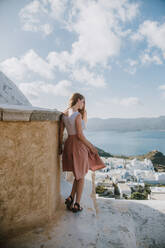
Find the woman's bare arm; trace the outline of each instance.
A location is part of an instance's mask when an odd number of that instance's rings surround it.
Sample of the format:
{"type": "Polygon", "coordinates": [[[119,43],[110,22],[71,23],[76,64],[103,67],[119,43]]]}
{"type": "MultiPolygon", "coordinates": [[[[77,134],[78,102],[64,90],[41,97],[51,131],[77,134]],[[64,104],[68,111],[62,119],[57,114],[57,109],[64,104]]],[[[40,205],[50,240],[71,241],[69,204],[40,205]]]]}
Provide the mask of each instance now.
{"type": "Polygon", "coordinates": [[[65,125],[62,119],[62,115],[60,116],[59,129],[59,154],[63,153],[62,152],[62,148],[61,150],[62,147],[63,139],[63,134],[65,127],[65,125]]]}
{"type": "Polygon", "coordinates": [[[78,114],[75,120],[77,135],[80,140],[91,150],[93,151],[91,152],[97,152],[97,150],[86,138],[83,133],[82,128],[82,122],[81,124],[82,119],[80,114],[78,114]]]}

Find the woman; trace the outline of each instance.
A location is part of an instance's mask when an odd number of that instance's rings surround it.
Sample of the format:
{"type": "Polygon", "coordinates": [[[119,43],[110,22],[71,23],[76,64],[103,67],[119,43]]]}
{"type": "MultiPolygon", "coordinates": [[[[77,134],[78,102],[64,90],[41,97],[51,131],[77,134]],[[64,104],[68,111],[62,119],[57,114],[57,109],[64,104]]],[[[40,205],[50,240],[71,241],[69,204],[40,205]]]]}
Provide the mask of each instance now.
{"type": "Polygon", "coordinates": [[[83,129],[84,129],[87,123],[87,113],[85,109],[85,100],[84,96],[78,93],[73,93],[69,100],[69,105],[67,109],[61,114],[60,119],[59,142],[59,155],[63,154],[62,155],[62,165],[63,171],[72,171],[75,178],[73,183],[72,190],[70,196],[66,199],[65,203],[68,209],[74,212],[81,211],[84,209],[80,205],[80,201],[83,190],[84,182],[84,178],[89,169],[93,171],[101,169],[106,167],[105,165],[99,156],[97,150],[85,137],[83,133],[83,129]],[[65,126],[67,130],[68,136],[65,142],[63,151],[62,152],[63,133],[65,126]],[[76,193],[76,202],[73,201],[76,193]],[[73,203],[75,204],[73,208],[73,203]]]}

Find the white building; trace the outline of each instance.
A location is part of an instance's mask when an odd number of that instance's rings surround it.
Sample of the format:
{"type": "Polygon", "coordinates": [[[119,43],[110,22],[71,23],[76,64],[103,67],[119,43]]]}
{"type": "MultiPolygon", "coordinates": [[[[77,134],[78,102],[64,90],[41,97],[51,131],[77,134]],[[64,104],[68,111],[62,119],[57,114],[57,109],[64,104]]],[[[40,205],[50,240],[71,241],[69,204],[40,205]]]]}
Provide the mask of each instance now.
{"type": "Polygon", "coordinates": [[[125,159],[117,158],[114,157],[104,158],[101,157],[103,161],[107,166],[108,167],[111,169],[124,168],[125,166],[125,159]]]}
{"type": "Polygon", "coordinates": [[[118,183],[118,186],[117,184],[120,194],[120,195],[122,198],[124,193],[125,194],[129,197],[131,196],[131,189],[127,184],[123,183],[118,183]]]}
{"type": "Polygon", "coordinates": [[[149,170],[144,170],[136,169],[135,168],[134,173],[135,178],[136,176],[137,182],[142,182],[150,184],[165,184],[165,173],[161,173],[149,170]]]}
{"type": "Polygon", "coordinates": [[[97,181],[97,186],[100,185],[107,187],[113,186],[113,182],[108,178],[103,178],[105,179],[101,179],[98,183],[97,181]]]}
{"type": "Polygon", "coordinates": [[[137,180],[137,182],[142,182],[151,184],[155,184],[157,183],[156,174],[154,171],[145,170],[135,169],[133,173],[134,173],[134,175],[137,180]]]}
{"type": "Polygon", "coordinates": [[[126,182],[126,179],[122,178],[122,175],[119,173],[113,173],[111,176],[113,183],[115,183],[115,184],[119,182],[126,182]]]}
{"type": "Polygon", "coordinates": [[[136,159],[130,160],[130,162],[126,164],[126,168],[129,169],[136,169],[145,170],[149,170],[153,171],[154,169],[153,165],[151,161],[151,160],[145,158],[143,161],[141,161],[135,158],[136,159]]]}
{"type": "Polygon", "coordinates": [[[161,184],[165,184],[165,172],[157,172],[156,175],[156,180],[159,181],[157,182],[161,184]]]}
{"type": "Polygon", "coordinates": [[[127,182],[127,185],[132,188],[137,188],[135,187],[140,186],[144,187],[146,185],[144,183],[138,182],[127,182]]]}
{"type": "Polygon", "coordinates": [[[149,196],[149,199],[154,200],[165,200],[165,187],[150,187],[151,193],[149,196]]]}

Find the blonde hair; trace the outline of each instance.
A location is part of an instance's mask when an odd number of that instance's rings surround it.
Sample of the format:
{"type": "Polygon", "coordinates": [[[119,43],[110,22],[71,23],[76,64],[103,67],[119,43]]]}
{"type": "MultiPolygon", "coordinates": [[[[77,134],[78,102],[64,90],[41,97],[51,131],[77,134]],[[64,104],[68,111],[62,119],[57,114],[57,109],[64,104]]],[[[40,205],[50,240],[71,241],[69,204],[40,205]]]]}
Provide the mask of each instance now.
{"type": "Polygon", "coordinates": [[[80,100],[84,99],[84,105],[83,109],[78,109],[78,110],[81,114],[83,119],[85,108],[85,98],[82,94],[75,92],[77,93],[73,93],[69,99],[68,108],[65,110],[67,110],[76,104],[79,98],[80,100]]]}

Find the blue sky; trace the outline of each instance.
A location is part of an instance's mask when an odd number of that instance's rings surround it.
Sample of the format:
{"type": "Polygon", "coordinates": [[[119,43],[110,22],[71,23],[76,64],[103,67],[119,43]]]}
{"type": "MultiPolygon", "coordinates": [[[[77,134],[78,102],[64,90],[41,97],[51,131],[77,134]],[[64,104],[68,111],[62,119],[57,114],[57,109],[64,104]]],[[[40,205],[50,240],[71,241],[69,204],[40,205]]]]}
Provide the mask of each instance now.
{"type": "Polygon", "coordinates": [[[16,1],[0,0],[0,26],[1,36],[0,69],[20,88],[34,106],[56,109],[63,111],[67,106],[69,98],[74,91],[85,95],[88,117],[96,117],[105,118],[118,117],[122,118],[155,117],[165,114],[164,106],[165,102],[165,0],[146,0],[142,1],[124,0],[38,0],[33,1],[29,0],[16,1]]]}

